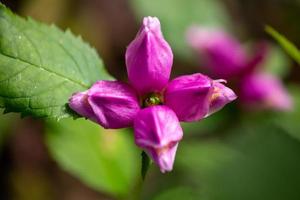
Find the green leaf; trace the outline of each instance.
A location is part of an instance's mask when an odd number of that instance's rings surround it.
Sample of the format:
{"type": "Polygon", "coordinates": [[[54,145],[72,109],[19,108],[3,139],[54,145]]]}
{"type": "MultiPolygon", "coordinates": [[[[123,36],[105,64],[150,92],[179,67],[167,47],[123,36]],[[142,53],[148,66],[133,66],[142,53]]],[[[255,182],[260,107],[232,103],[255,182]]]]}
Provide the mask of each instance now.
{"type": "Polygon", "coordinates": [[[185,36],[187,28],[192,25],[197,24],[203,26],[214,26],[226,28],[232,25],[230,23],[230,18],[222,1],[216,0],[147,0],[131,0],[132,7],[139,17],[140,18],[146,16],[155,16],[159,18],[161,22],[162,26],[162,31],[167,40],[170,44],[175,54],[184,58],[188,60],[191,56],[192,52],[186,43],[185,36]]]}
{"type": "Polygon", "coordinates": [[[289,55],[299,64],[300,64],[300,53],[298,48],[291,42],[285,37],[278,32],[276,30],[269,26],[266,26],[265,31],[275,39],[289,55]]]}
{"type": "Polygon", "coordinates": [[[185,186],[177,186],[179,187],[175,187],[162,192],[157,195],[153,200],[181,200],[184,198],[185,200],[201,200],[201,198],[199,199],[199,197],[196,193],[191,187],[185,186]]]}
{"type": "Polygon", "coordinates": [[[279,77],[284,77],[289,74],[291,64],[290,60],[286,55],[283,50],[275,46],[271,46],[270,50],[267,55],[263,65],[266,70],[267,71],[279,77]]]}
{"type": "Polygon", "coordinates": [[[75,37],[68,29],[65,33],[53,25],[50,26],[39,23],[31,19],[26,20],[17,16],[0,3],[0,107],[4,107],[7,112],[19,112],[23,115],[31,115],[36,117],[61,118],[71,115],[67,106],[68,99],[74,92],[86,90],[96,81],[100,79],[109,79],[111,78],[104,69],[102,62],[94,49],[82,41],[81,37],[75,37]]]}
{"type": "Polygon", "coordinates": [[[219,166],[219,168],[209,175],[209,176],[203,184],[204,190],[209,199],[220,200],[231,200],[235,199],[252,200],[264,200],[268,199],[277,200],[287,199],[291,200],[295,200],[299,199],[300,193],[299,194],[300,175],[299,171],[300,165],[300,142],[290,136],[283,130],[271,124],[265,125],[262,121],[261,125],[254,125],[240,126],[233,133],[232,137],[229,142],[230,147],[238,153],[233,160],[231,159],[219,166]]]}
{"type": "Polygon", "coordinates": [[[279,126],[285,130],[292,136],[296,138],[300,141],[300,125],[299,121],[300,117],[300,97],[299,86],[297,85],[293,85],[289,87],[291,96],[292,96],[294,104],[294,108],[290,111],[286,112],[282,112],[272,116],[271,121],[275,123],[278,127],[279,126]]]}
{"type": "Polygon", "coordinates": [[[193,136],[199,137],[201,135],[210,135],[223,132],[225,128],[229,125],[232,119],[233,118],[231,117],[236,115],[234,105],[230,104],[231,105],[228,105],[218,112],[206,118],[205,118],[198,122],[188,123],[181,123],[181,125],[186,135],[186,137],[193,136]]]}
{"type": "Polygon", "coordinates": [[[142,179],[144,180],[149,169],[149,168],[151,161],[148,155],[147,155],[143,150],[141,154],[142,160],[141,171],[142,179]]]}
{"type": "MultiPolygon", "coordinates": [[[[243,125],[239,125],[230,131],[230,135],[224,140],[191,141],[183,141],[176,158],[176,166],[174,168],[180,172],[171,177],[163,177],[165,182],[160,181],[159,188],[166,184],[166,178],[172,183],[171,188],[177,188],[184,185],[186,187],[183,192],[172,191],[182,198],[188,197],[192,199],[227,200],[239,199],[248,200],[264,200],[268,199],[277,200],[287,199],[292,200],[298,200],[300,195],[298,187],[300,183],[300,175],[299,171],[300,165],[300,142],[286,133],[286,131],[277,126],[275,126],[266,119],[265,121],[261,120],[259,124],[249,122],[243,125]]],[[[172,199],[173,196],[167,192],[171,189],[164,190],[164,192],[157,189],[159,194],[167,193],[169,195],[157,195],[166,197],[161,199],[172,199]]]]}
{"type": "Polygon", "coordinates": [[[118,196],[124,196],[130,193],[140,177],[139,168],[140,170],[139,157],[139,153],[133,142],[131,135],[127,130],[105,130],[98,125],[86,120],[82,119],[73,120],[69,118],[61,120],[59,123],[55,123],[48,125],[46,137],[46,141],[51,154],[61,167],[81,180],[96,190],[118,196]]]}

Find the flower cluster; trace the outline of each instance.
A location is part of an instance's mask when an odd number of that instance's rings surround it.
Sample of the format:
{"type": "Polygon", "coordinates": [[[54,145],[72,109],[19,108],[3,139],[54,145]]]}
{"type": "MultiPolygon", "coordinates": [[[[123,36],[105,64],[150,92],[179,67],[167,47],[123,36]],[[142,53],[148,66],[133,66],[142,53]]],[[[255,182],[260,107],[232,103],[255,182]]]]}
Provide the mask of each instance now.
{"type": "Polygon", "coordinates": [[[229,79],[237,82],[237,89],[239,98],[247,107],[256,108],[263,108],[284,111],[292,109],[292,99],[284,87],[280,79],[273,75],[262,70],[261,67],[268,53],[268,46],[266,42],[262,42],[258,44],[257,50],[254,56],[248,56],[241,43],[229,35],[225,32],[221,30],[211,28],[192,26],[187,33],[187,39],[189,44],[199,55],[205,66],[216,77],[229,79]]]}
{"type": "Polygon", "coordinates": [[[72,96],[69,101],[69,106],[79,114],[99,124],[105,128],[121,128],[134,126],[134,136],[136,145],[145,150],[152,159],[160,168],[161,172],[166,172],[172,170],[178,143],[183,138],[183,132],[179,122],[181,121],[186,122],[198,121],[220,109],[226,104],[234,100],[236,96],[233,91],[222,84],[225,80],[214,80],[200,73],[190,75],[180,76],[173,80],[169,81],[173,59],[172,51],[169,45],[164,39],[162,34],[159,20],[154,17],[145,17],[138,33],[135,38],[128,47],[126,53],[126,62],[129,84],[118,81],[108,81],[102,80],[95,83],[89,90],[77,93],[72,96]]]}

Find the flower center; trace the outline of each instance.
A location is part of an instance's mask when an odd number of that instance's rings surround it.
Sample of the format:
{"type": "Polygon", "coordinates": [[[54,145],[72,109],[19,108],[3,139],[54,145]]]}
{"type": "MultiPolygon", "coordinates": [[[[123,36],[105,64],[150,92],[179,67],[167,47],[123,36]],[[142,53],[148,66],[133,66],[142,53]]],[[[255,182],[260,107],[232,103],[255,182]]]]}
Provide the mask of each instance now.
{"type": "Polygon", "coordinates": [[[157,93],[151,93],[147,95],[146,95],[144,99],[143,97],[143,103],[142,101],[143,107],[147,107],[157,105],[162,105],[163,103],[161,94],[157,93]]]}

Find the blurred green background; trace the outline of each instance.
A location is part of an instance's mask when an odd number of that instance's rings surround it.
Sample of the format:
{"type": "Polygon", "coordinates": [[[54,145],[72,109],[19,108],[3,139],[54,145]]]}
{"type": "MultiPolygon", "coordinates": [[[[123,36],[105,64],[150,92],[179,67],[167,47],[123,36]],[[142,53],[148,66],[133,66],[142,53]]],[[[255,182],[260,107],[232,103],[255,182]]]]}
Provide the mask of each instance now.
{"type": "Polygon", "coordinates": [[[4,4],[21,16],[30,16],[35,19],[49,24],[54,23],[63,29],[69,28],[97,49],[109,72],[116,78],[126,80],[125,55],[126,47],[134,37],[138,29],[141,18],[149,15],[159,17],[164,35],[174,51],[175,57],[172,73],[173,77],[185,73],[202,72],[197,59],[186,44],[185,31],[190,25],[197,24],[221,27],[233,34],[243,42],[249,43],[264,39],[274,43],[272,52],[265,64],[266,69],[283,78],[285,83],[294,99],[295,104],[294,111],[287,113],[264,111],[250,112],[241,108],[238,101],[227,106],[221,111],[197,123],[183,123],[185,137],[179,146],[173,172],[166,174],[161,174],[156,166],[152,165],[144,183],[140,175],[141,162],[140,151],[133,143],[133,130],[105,130],[93,123],[82,119],[63,119],[59,123],[28,118],[20,119],[19,114],[10,114],[0,115],[0,200],[102,200],[125,199],[168,200],[300,200],[300,68],[287,56],[281,50],[264,31],[264,25],[269,24],[282,33],[294,43],[300,47],[300,1],[294,0],[119,0],[1,0],[4,4]]]}

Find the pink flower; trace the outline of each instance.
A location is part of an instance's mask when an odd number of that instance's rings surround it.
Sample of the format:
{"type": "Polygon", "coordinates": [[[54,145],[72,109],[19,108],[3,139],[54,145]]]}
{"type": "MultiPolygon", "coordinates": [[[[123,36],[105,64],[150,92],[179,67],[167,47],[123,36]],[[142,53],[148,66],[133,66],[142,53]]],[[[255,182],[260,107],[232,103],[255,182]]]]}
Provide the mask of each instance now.
{"type": "Polygon", "coordinates": [[[69,100],[69,106],[75,111],[81,115],[99,124],[105,128],[121,128],[133,126],[136,145],[145,150],[148,154],[160,168],[161,172],[166,172],[172,170],[178,144],[184,135],[179,121],[197,121],[207,116],[214,111],[219,109],[236,98],[232,90],[226,87],[218,81],[215,81],[206,76],[199,73],[191,75],[181,76],[169,82],[170,75],[173,59],[173,55],[169,44],[165,41],[161,32],[159,19],[152,17],[146,17],[136,37],[127,48],[126,55],[126,62],[128,75],[130,84],[123,83],[118,81],[98,81],[87,91],[75,93],[69,100]]]}
{"type": "Polygon", "coordinates": [[[234,38],[227,34],[227,33],[217,29],[202,27],[192,26],[187,32],[187,41],[190,46],[194,49],[201,58],[204,64],[204,66],[208,68],[212,75],[221,78],[231,78],[237,75],[244,70],[248,61],[246,53],[240,43],[234,38]]]}
{"type": "Polygon", "coordinates": [[[258,44],[254,55],[250,57],[245,50],[240,42],[225,32],[221,30],[203,27],[198,27],[194,26],[189,29],[187,33],[187,39],[189,44],[199,55],[210,72],[215,76],[219,78],[225,78],[234,80],[237,84],[237,90],[243,104],[251,107],[264,108],[283,111],[292,109],[292,100],[279,78],[265,72],[263,74],[260,69],[263,62],[268,54],[268,46],[266,42],[262,42],[258,44]]]}
{"type": "Polygon", "coordinates": [[[292,99],[283,86],[282,82],[276,77],[269,74],[261,73],[253,73],[243,79],[240,84],[240,96],[242,101],[249,106],[253,108],[257,108],[272,109],[282,111],[291,110],[293,106],[292,99]]]}

